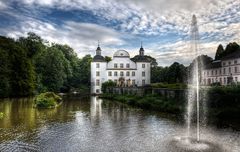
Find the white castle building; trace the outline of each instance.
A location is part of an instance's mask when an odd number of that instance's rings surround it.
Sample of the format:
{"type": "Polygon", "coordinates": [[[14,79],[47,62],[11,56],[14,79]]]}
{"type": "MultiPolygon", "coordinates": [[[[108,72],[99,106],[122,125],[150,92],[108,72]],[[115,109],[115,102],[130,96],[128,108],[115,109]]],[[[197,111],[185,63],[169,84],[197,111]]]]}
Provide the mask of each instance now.
{"type": "Polygon", "coordinates": [[[116,82],[119,87],[137,87],[144,86],[150,84],[150,77],[151,63],[144,55],[144,50],[142,46],[141,47],[139,51],[139,55],[136,57],[134,61],[130,59],[130,56],[128,52],[124,50],[119,50],[114,53],[112,61],[107,62],[103,56],[101,54],[101,48],[98,46],[96,50],[96,55],[95,55],[91,64],[91,93],[93,94],[97,94],[101,93],[101,87],[102,83],[103,83],[110,80],[116,82]]]}
{"type": "Polygon", "coordinates": [[[232,83],[236,83],[240,82],[240,50],[238,50],[226,56],[225,56],[220,60],[216,60],[211,63],[203,70],[202,75],[202,84],[205,85],[209,85],[213,83],[219,83],[222,85],[227,85],[232,83]]]}

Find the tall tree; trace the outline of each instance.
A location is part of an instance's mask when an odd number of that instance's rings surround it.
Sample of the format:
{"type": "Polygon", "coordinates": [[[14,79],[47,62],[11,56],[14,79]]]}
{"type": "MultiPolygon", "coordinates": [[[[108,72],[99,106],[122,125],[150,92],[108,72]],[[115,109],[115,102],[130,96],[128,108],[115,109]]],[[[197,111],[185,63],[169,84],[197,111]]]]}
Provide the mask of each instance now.
{"type": "Polygon", "coordinates": [[[215,57],[215,60],[219,60],[220,59],[223,52],[224,52],[224,48],[223,48],[222,44],[220,44],[217,49],[215,57]]]}

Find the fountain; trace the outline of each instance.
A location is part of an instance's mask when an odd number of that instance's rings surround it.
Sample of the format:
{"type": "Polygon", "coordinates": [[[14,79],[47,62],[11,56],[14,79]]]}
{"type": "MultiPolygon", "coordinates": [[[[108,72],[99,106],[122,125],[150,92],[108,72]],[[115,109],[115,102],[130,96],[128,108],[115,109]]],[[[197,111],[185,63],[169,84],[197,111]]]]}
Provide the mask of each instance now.
{"type": "Polygon", "coordinates": [[[193,15],[192,18],[190,34],[191,38],[191,51],[193,51],[194,55],[194,60],[190,76],[188,83],[188,91],[187,100],[188,98],[187,107],[186,119],[187,129],[187,134],[186,136],[178,137],[174,137],[174,138],[170,143],[172,151],[177,151],[190,152],[194,151],[199,152],[197,151],[206,152],[219,152],[223,151],[221,147],[216,143],[211,142],[205,139],[200,139],[200,97],[199,90],[200,84],[199,86],[200,81],[201,69],[200,58],[196,58],[199,56],[199,50],[198,46],[199,40],[199,35],[198,30],[197,19],[195,15],[193,15]],[[196,133],[191,133],[194,132],[196,133]]]}

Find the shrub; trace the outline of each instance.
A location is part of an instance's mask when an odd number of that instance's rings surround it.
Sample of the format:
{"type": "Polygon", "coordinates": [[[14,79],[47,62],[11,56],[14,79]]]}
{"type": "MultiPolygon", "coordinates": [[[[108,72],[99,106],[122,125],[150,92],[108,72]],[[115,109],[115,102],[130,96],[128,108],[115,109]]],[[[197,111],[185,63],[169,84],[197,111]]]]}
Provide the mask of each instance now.
{"type": "Polygon", "coordinates": [[[63,99],[59,96],[52,92],[45,92],[47,93],[43,93],[37,96],[34,100],[35,101],[36,107],[41,108],[55,108],[62,100],[63,99]]]}
{"type": "Polygon", "coordinates": [[[107,88],[111,87],[115,87],[116,86],[116,82],[114,82],[110,80],[111,81],[107,81],[103,83],[102,84],[102,92],[105,93],[106,93],[107,88]]]}
{"type": "Polygon", "coordinates": [[[0,112],[0,118],[1,120],[4,116],[3,112],[0,112]]]}

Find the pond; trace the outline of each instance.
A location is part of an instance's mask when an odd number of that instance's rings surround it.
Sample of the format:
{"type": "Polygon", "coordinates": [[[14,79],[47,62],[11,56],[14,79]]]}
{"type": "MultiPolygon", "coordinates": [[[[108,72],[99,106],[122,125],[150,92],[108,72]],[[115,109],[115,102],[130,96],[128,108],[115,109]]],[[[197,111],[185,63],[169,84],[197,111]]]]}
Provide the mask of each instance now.
{"type": "MultiPolygon", "coordinates": [[[[7,99],[0,101],[0,112],[4,112],[4,116],[0,121],[0,151],[54,151],[58,152],[63,151],[104,152],[122,151],[127,152],[137,151],[142,152],[147,151],[152,152],[157,151],[159,152],[182,151],[174,148],[176,143],[172,140],[186,134],[186,126],[182,122],[177,120],[172,117],[155,112],[150,112],[137,109],[131,108],[119,103],[111,101],[104,101],[96,97],[66,97],[62,105],[55,109],[39,109],[33,108],[33,100],[28,98],[16,99],[7,99]]],[[[201,138],[217,145],[224,151],[237,152],[240,148],[240,132],[232,130],[227,128],[223,129],[218,129],[213,127],[201,128],[201,138]]]]}

